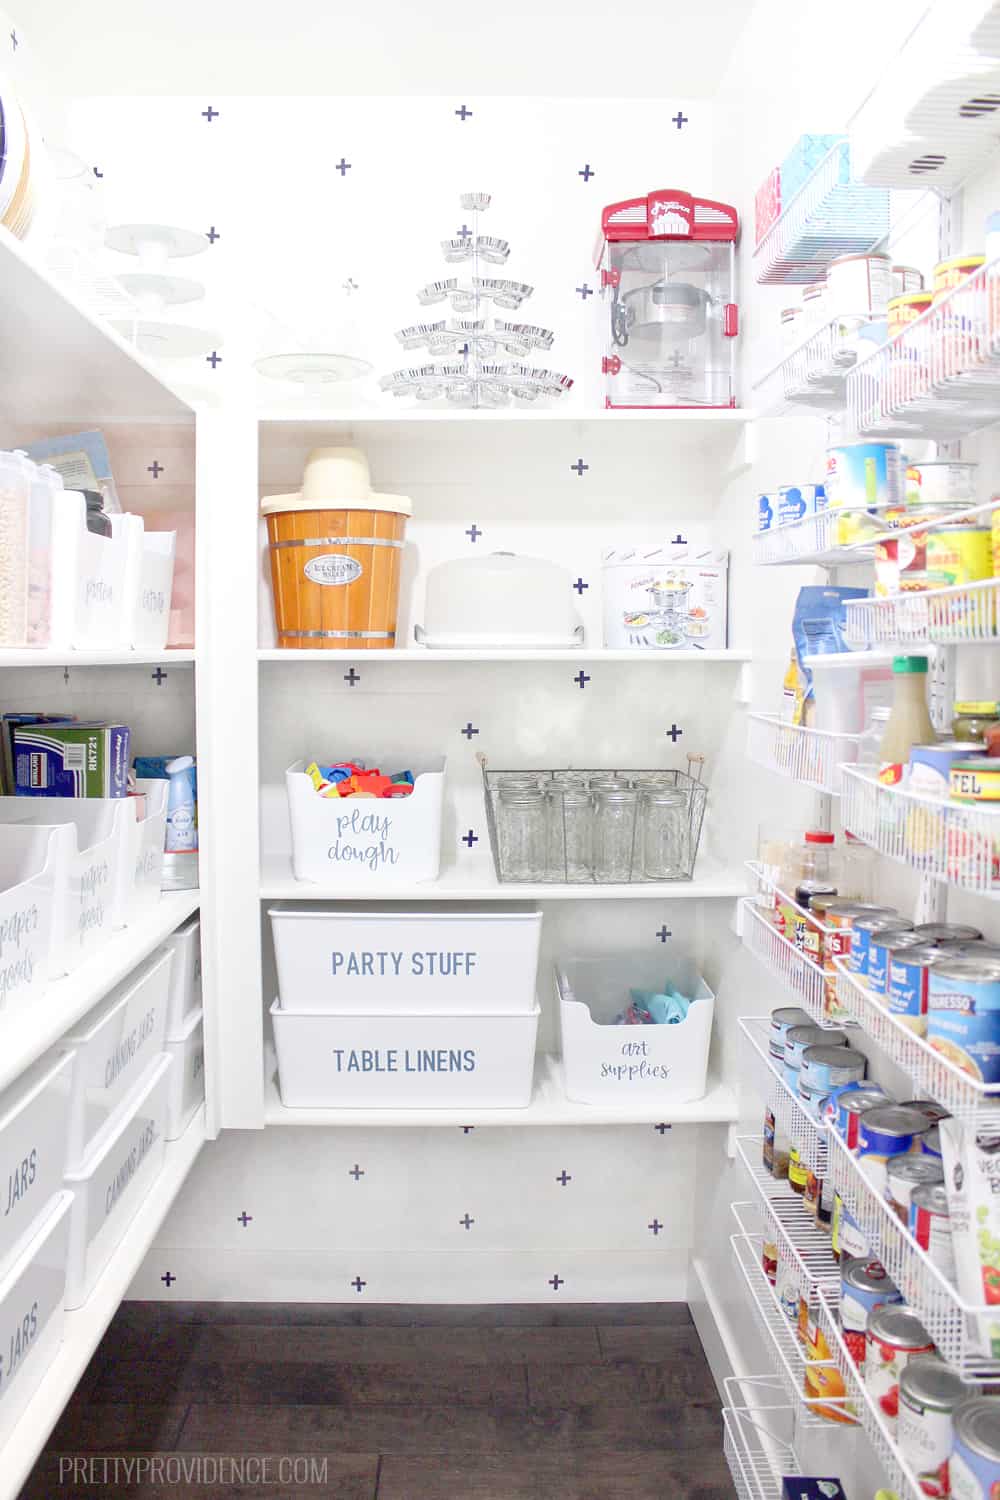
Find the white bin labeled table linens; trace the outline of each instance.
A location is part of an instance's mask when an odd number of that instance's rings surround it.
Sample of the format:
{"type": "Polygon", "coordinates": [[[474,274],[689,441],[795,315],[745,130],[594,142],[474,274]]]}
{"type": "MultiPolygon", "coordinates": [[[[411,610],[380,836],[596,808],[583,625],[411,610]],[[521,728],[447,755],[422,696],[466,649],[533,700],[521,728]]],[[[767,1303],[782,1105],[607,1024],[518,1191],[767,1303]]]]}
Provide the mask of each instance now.
{"type": "Polygon", "coordinates": [[[58,835],[55,830],[28,826],[6,827],[0,837],[0,1014],[25,1008],[40,996],[48,981],[51,969],[51,945],[58,851],[58,835]]]}
{"type": "Polygon", "coordinates": [[[66,1173],[65,1186],[73,1190],[65,1306],[71,1310],[81,1306],[87,1299],[129,1225],[160,1172],[164,1156],[167,1100],[172,1059],[164,1054],[120,1106],[120,1115],[109,1121],[80,1170],[66,1173]]]}
{"type": "MultiPolygon", "coordinates": [[[[413,794],[398,798],[323,798],[315,789],[302,760],[295,763],[285,772],[291,827],[293,869],[296,879],[332,886],[371,886],[374,893],[393,884],[436,880],[439,873],[445,760],[440,757],[409,763],[415,777],[413,794]]],[[[369,757],[369,763],[394,771],[399,757],[369,757]]]]}
{"type": "Polygon", "coordinates": [[[615,1025],[613,1019],[629,1005],[629,987],[660,992],[667,976],[664,961],[623,953],[613,957],[559,962],[555,972],[561,1024],[564,1083],[567,1098],[577,1102],[599,1104],[611,1101],[689,1102],[702,1098],[705,1092],[715,996],[690,964],[671,964],[670,980],[679,991],[693,1001],[684,1020],[675,1024],[615,1025]]]}
{"type": "Polygon", "coordinates": [[[129,975],[65,1038],[75,1052],[71,1078],[67,1154],[67,1170],[78,1170],[98,1135],[124,1097],[138,1084],[158,1054],[164,1051],[172,959],[170,951],[160,950],[129,975]]]}
{"type": "Polygon", "coordinates": [[[202,1008],[202,970],[200,940],[200,917],[196,914],[164,940],[164,946],[173,953],[167,1021],[167,1036],[172,1038],[182,1032],[192,1013],[202,1008]]]}
{"type": "Polygon", "coordinates": [[[67,1252],[72,1193],[62,1192],[50,1199],[33,1236],[26,1242],[6,1276],[0,1280],[0,1449],[6,1443],[57,1352],[62,1339],[67,1252]]]}
{"type": "Polygon", "coordinates": [[[539,1009],[525,1015],[328,1015],[295,1013],[280,1008],[276,1000],[271,1008],[282,1102],[286,1107],[375,1108],[522,1108],[530,1104],[539,1009]]]}
{"type": "Polygon", "coordinates": [[[173,1059],[168,1096],[166,1138],[169,1142],[181,1136],[205,1099],[204,1038],[203,1013],[199,1010],[189,1015],[182,1031],[165,1042],[165,1050],[173,1059]]]}
{"type": "Polygon", "coordinates": [[[336,910],[311,904],[308,908],[280,905],[269,908],[275,949],[281,1008],[297,1012],[352,1015],[374,1013],[450,1015],[531,1013],[535,1006],[541,914],[524,907],[487,912],[433,908],[402,913],[390,906],[375,911],[336,910]]]}
{"type": "Polygon", "coordinates": [[[27,1238],[31,1236],[48,1201],[62,1189],[65,1170],[69,1089],[73,1055],[67,1052],[47,1056],[34,1064],[0,1095],[0,1277],[4,1276],[27,1238]]]}

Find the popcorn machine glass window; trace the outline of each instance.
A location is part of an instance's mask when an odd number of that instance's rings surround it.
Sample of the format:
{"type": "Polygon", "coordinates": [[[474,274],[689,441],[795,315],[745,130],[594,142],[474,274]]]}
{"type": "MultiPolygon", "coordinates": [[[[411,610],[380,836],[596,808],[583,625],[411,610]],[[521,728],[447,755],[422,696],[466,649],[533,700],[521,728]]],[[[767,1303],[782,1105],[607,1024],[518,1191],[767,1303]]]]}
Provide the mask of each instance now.
{"type": "Polygon", "coordinates": [[[735,407],[735,337],[739,328],[735,292],[735,244],[739,230],[735,208],[678,191],[665,190],[611,205],[603,211],[599,262],[607,321],[607,346],[603,361],[607,407],[735,407]]]}

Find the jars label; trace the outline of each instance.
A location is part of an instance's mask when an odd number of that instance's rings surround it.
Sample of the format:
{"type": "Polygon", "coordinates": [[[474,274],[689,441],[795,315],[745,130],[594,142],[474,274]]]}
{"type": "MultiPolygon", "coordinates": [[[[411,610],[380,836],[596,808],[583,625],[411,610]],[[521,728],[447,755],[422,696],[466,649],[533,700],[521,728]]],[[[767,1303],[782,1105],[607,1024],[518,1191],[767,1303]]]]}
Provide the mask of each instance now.
{"type": "Polygon", "coordinates": [[[321,586],[343,586],[358,580],[362,575],[363,570],[361,564],[351,557],[340,554],[325,554],[311,559],[305,564],[304,573],[309,580],[321,586]]]}

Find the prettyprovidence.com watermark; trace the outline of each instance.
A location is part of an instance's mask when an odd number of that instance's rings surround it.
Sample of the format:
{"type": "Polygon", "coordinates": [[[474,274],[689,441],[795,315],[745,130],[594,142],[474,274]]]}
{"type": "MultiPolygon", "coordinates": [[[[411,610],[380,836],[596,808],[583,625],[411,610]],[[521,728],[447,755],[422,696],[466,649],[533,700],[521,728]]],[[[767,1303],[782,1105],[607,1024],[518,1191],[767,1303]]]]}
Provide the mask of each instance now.
{"type": "Polygon", "coordinates": [[[289,1485],[298,1488],[328,1484],[328,1458],[315,1456],[269,1454],[251,1455],[201,1454],[191,1453],[175,1454],[58,1455],[58,1477],[60,1486],[107,1486],[117,1490],[128,1485],[215,1487],[224,1494],[226,1488],[289,1485]]]}

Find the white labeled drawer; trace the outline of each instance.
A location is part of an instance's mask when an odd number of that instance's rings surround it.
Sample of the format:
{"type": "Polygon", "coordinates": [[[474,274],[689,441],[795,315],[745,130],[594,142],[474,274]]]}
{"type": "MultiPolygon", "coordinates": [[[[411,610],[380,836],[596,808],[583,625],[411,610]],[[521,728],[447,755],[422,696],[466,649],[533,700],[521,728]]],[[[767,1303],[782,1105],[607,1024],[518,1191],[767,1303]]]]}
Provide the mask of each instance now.
{"type": "Polygon", "coordinates": [[[282,1102],[288,1107],[445,1108],[472,1105],[487,1108],[522,1108],[530,1103],[539,1010],[526,1015],[325,1015],[287,1012],[274,1003],[271,1009],[282,1102]]]}
{"type": "Polygon", "coordinates": [[[200,917],[196,914],[167,938],[164,945],[173,952],[173,958],[166,1035],[171,1038],[183,1032],[184,1026],[191,1013],[202,1008],[202,970],[200,936],[200,917]]]}
{"type": "Polygon", "coordinates": [[[173,1058],[168,1099],[166,1135],[167,1141],[179,1138],[205,1099],[204,1030],[202,1011],[196,1011],[188,1017],[184,1030],[176,1037],[166,1042],[166,1052],[173,1058]]]}
{"type": "Polygon", "coordinates": [[[0,1277],[20,1250],[50,1199],[62,1189],[65,1168],[69,1090],[73,1057],[71,1052],[45,1056],[0,1095],[0,1277]]]}
{"type": "Polygon", "coordinates": [[[74,1049],[68,1128],[67,1169],[78,1170],[95,1139],[123,1099],[141,1079],[156,1056],[163,1051],[171,977],[172,954],[164,949],[151,957],[121,983],[65,1039],[74,1049]]]}
{"type": "Polygon", "coordinates": [[[419,912],[330,910],[312,905],[307,909],[283,906],[269,908],[274,939],[281,1008],[296,1011],[362,1015],[369,1012],[435,1015],[480,1013],[528,1015],[534,1010],[541,914],[531,910],[478,912],[428,910],[419,912]]]}
{"type": "Polygon", "coordinates": [[[164,1156],[167,1100],[172,1059],[164,1054],[121,1105],[121,1124],[114,1118],[100,1135],[89,1157],[80,1169],[66,1174],[66,1186],[74,1191],[67,1273],[66,1308],[77,1308],[85,1302],[139,1207],[158,1176],[164,1156]]]}
{"type": "Polygon", "coordinates": [[[62,1339],[65,1277],[72,1194],[62,1191],[49,1202],[35,1232],[0,1283],[0,1449],[5,1444],[50,1365],[62,1339]]]}

